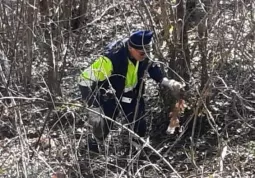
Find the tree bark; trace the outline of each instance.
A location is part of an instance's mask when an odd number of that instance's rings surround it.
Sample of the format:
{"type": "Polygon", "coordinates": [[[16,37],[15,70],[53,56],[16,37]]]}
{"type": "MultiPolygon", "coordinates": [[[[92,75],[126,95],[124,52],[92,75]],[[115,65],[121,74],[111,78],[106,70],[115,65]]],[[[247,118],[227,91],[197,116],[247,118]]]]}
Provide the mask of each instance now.
{"type": "Polygon", "coordinates": [[[33,7],[32,6],[35,6],[36,2],[33,1],[35,0],[29,0],[29,3],[31,6],[28,6],[27,9],[27,21],[28,27],[26,31],[26,37],[27,58],[24,59],[26,59],[24,62],[24,68],[23,75],[24,73],[23,80],[22,84],[23,83],[25,88],[28,89],[28,85],[30,84],[31,78],[32,69],[33,51],[32,49],[33,45],[33,40],[34,22],[34,13],[35,11],[33,7]]]}

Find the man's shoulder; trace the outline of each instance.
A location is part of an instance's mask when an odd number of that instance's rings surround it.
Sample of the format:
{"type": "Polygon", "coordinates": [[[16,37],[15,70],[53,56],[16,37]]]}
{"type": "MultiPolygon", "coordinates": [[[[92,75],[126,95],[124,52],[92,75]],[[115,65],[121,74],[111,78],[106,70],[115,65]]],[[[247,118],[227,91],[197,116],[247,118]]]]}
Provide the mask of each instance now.
{"type": "Polygon", "coordinates": [[[106,56],[112,60],[120,60],[126,58],[127,58],[127,42],[123,40],[119,40],[121,41],[118,41],[110,46],[110,45],[111,44],[107,45],[105,52],[105,56],[106,56]]]}
{"type": "Polygon", "coordinates": [[[111,42],[105,46],[104,51],[107,55],[107,53],[111,53],[113,54],[117,53],[127,46],[127,44],[128,38],[124,38],[126,39],[122,39],[116,40],[111,42]]]}

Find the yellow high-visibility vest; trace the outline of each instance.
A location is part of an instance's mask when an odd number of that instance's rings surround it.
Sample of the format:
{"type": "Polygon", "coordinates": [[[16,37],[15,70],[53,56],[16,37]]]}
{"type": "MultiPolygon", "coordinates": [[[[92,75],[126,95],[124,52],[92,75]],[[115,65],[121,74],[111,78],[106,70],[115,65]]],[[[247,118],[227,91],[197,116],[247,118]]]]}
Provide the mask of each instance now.
{"type": "MultiPolygon", "coordinates": [[[[107,80],[112,74],[113,70],[113,66],[111,60],[108,58],[104,56],[101,56],[93,63],[86,69],[81,73],[79,80],[79,84],[85,86],[92,86],[93,81],[94,82],[107,80]]],[[[131,60],[128,59],[128,65],[126,77],[125,81],[125,85],[124,92],[132,91],[136,86],[138,82],[138,75],[139,61],[136,62],[136,66],[131,60]]]]}

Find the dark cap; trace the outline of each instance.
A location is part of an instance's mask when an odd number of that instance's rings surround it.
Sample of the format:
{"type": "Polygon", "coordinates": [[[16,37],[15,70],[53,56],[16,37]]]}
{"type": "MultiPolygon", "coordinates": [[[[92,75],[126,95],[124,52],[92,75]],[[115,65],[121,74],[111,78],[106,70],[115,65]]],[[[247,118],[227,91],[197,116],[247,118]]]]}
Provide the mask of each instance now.
{"type": "Polygon", "coordinates": [[[152,31],[144,30],[140,30],[142,31],[137,31],[132,34],[129,38],[129,45],[134,48],[139,50],[150,51],[150,43],[152,39],[153,35],[153,32],[152,31]]]}

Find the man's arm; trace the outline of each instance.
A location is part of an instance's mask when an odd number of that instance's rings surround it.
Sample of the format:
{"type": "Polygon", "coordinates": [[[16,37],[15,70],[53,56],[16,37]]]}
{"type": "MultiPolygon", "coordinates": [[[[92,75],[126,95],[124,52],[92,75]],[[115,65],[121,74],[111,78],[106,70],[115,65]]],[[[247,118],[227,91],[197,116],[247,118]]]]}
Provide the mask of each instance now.
{"type": "Polygon", "coordinates": [[[167,87],[171,90],[172,94],[174,97],[178,97],[180,93],[180,91],[185,85],[177,81],[172,79],[168,79],[166,76],[165,78],[161,70],[160,66],[154,63],[152,63],[148,70],[150,77],[156,81],[156,82],[161,84],[162,85],[167,87]]]}
{"type": "Polygon", "coordinates": [[[87,102],[90,106],[94,100],[93,93],[93,85],[94,85],[98,82],[103,81],[109,77],[111,76],[113,69],[112,63],[110,59],[104,56],[101,56],[93,63],[80,74],[78,81],[79,88],[81,92],[82,98],[83,100],[87,101],[87,102]]]}
{"type": "Polygon", "coordinates": [[[149,72],[150,77],[158,83],[161,83],[164,77],[164,76],[161,70],[159,65],[153,62],[154,63],[148,64],[150,65],[148,69],[148,74],[149,72]]]}

